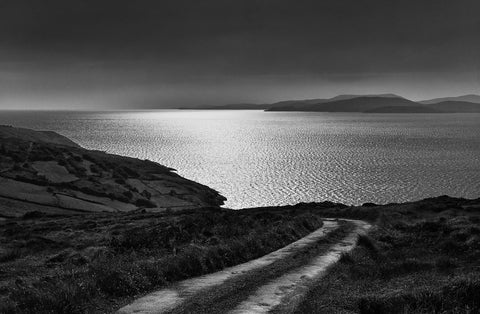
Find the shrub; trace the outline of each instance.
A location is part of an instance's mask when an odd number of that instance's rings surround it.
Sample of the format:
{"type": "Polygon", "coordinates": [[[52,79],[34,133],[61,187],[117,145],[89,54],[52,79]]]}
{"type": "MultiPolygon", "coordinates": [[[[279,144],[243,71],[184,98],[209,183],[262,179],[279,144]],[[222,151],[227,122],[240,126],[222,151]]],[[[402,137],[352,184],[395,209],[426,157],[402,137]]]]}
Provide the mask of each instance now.
{"type": "Polygon", "coordinates": [[[451,258],[447,256],[442,256],[435,261],[435,266],[440,270],[447,270],[456,267],[456,265],[455,261],[451,258]]]}
{"type": "Polygon", "coordinates": [[[88,154],[82,154],[82,158],[86,160],[91,162],[95,162],[95,158],[92,156],[88,154]]]}
{"type": "Polygon", "coordinates": [[[445,240],[443,240],[440,244],[440,250],[448,255],[454,255],[462,252],[466,249],[464,243],[456,241],[453,239],[449,238],[445,240]]]}
{"type": "Polygon", "coordinates": [[[345,264],[354,264],[354,260],[350,254],[348,253],[342,253],[342,255],[340,257],[339,262],[345,264]]]}
{"type": "Polygon", "coordinates": [[[82,308],[86,301],[88,301],[94,292],[94,288],[91,281],[79,281],[79,278],[69,278],[71,279],[52,282],[48,281],[44,282],[39,286],[27,286],[20,284],[13,288],[10,298],[14,301],[15,307],[11,306],[10,310],[14,313],[66,313],[79,314],[85,312],[82,308]]]}
{"type": "Polygon", "coordinates": [[[379,256],[379,251],[378,249],[371,239],[367,235],[363,235],[363,234],[358,236],[357,243],[358,246],[361,246],[365,247],[371,256],[372,258],[377,259],[379,256]]]}
{"type": "Polygon", "coordinates": [[[38,211],[30,211],[26,213],[22,216],[22,219],[36,219],[41,218],[46,216],[46,214],[42,212],[38,211]]]}
{"type": "Polygon", "coordinates": [[[90,167],[90,171],[93,173],[100,173],[100,169],[97,165],[93,164],[91,164],[90,167]]]}
{"type": "Polygon", "coordinates": [[[123,296],[135,294],[144,291],[150,286],[150,282],[134,259],[128,258],[117,258],[111,259],[107,259],[96,262],[91,267],[96,286],[102,291],[113,296],[123,296]]]}
{"type": "Polygon", "coordinates": [[[136,178],[140,176],[136,171],[132,169],[127,167],[122,167],[123,171],[127,174],[127,176],[136,178]]]}
{"type": "Polygon", "coordinates": [[[153,208],[157,206],[156,204],[149,200],[145,199],[138,199],[135,203],[136,206],[140,207],[153,208]]]}
{"type": "Polygon", "coordinates": [[[478,313],[480,310],[480,280],[458,278],[452,282],[435,290],[405,291],[384,295],[362,297],[359,302],[359,309],[360,313],[478,313]]]}
{"type": "Polygon", "coordinates": [[[127,201],[133,197],[133,195],[131,191],[124,191],[123,194],[127,199],[127,201]]]}
{"type": "Polygon", "coordinates": [[[22,256],[22,252],[19,248],[16,248],[12,249],[7,249],[4,253],[0,254],[0,263],[9,262],[17,259],[22,256]]]}

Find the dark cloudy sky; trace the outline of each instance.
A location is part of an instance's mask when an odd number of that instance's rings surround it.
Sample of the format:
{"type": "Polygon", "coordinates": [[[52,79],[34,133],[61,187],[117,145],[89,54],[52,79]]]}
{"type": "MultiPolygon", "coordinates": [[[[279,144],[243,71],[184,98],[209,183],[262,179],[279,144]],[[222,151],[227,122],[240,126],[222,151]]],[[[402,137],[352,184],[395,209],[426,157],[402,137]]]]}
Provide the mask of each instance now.
{"type": "Polygon", "coordinates": [[[415,99],[480,92],[480,0],[314,0],[189,0],[0,0],[0,108],[51,108],[74,109],[133,108],[157,108],[186,105],[249,102],[269,102],[285,99],[328,97],[341,93],[368,93],[393,92],[415,99]]]}

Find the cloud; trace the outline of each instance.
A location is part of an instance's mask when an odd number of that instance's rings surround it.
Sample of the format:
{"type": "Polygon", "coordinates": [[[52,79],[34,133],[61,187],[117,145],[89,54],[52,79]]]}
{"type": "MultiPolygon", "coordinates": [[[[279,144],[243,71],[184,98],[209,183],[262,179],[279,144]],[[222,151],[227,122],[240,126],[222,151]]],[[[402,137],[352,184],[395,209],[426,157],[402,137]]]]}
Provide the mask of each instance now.
{"type": "Polygon", "coordinates": [[[130,99],[143,92],[155,95],[147,98],[165,99],[158,104],[174,102],[175,97],[182,102],[207,102],[272,99],[274,91],[287,91],[295,96],[316,86],[319,94],[327,91],[320,86],[327,86],[332,90],[358,90],[360,85],[369,90],[376,86],[380,90],[385,77],[396,86],[404,86],[406,93],[416,93],[401,73],[413,73],[416,83],[428,90],[434,76],[442,75],[442,82],[455,79],[455,90],[466,90],[473,85],[462,73],[478,73],[480,49],[480,2],[473,0],[426,0],[422,1],[338,0],[319,1],[255,0],[162,1],[98,0],[67,1],[61,0],[5,0],[0,5],[0,78],[2,89],[9,97],[30,95],[78,95],[85,93],[111,99],[113,94],[130,93],[130,99]]]}

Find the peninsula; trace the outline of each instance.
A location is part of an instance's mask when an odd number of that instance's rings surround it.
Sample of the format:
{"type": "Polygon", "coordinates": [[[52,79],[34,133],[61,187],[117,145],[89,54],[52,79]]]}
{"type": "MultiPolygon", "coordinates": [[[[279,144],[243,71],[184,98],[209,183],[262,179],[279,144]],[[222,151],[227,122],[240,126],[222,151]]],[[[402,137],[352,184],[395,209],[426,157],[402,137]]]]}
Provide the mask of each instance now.
{"type": "Polygon", "coordinates": [[[69,139],[54,132],[44,132],[6,126],[0,126],[0,217],[19,217],[31,211],[62,214],[75,214],[89,212],[125,212],[146,209],[151,212],[221,206],[225,198],[211,188],[181,177],[172,169],[148,160],[142,160],[84,149],[69,139]]]}

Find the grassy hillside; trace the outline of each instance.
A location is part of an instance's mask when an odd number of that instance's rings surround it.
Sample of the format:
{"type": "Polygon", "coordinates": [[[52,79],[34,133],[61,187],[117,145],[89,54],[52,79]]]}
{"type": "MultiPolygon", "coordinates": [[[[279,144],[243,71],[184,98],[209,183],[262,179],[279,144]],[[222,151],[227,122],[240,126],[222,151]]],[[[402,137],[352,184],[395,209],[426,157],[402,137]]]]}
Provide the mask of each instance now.
{"type": "Polygon", "coordinates": [[[0,125],[0,139],[20,139],[24,141],[46,143],[66,146],[75,147],[80,147],[78,144],[63,136],[57,133],[50,131],[36,131],[28,129],[2,125],[0,125]]]}
{"type": "Polygon", "coordinates": [[[18,217],[32,210],[50,213],[68,212],[69,214],[91,212],[102,212],[106,211],[117,212],[128,211],[146,208],[151,211],[188,209],[222,205],[225,198],[208,187],[181,177],[169,168],[147,160],[141,160],[84,149],[75,144],[67,145],[71,141],[53,132],[46,133],[8,127],[0,128],[0,217],[18,217]]]}
{"type": "Polygon", "coordinates": [[[360,239],[360,246],[351,253],[345,256],[306,298],[296,313],[479,313],[480,306],[480,198],[473,201],[444,197],[412,203],[377,206],[356,209],[360,211],[370,210],[377,213],[376,227],[368,236],[360,239]]]}
{"type": "MultiPolygon", "coordinates": [[[[0,313],[104,313],[116,308],[124,300],[144,292],[159,288],[175,281],[214,271],[259,257],[284,246],[306,235],[322,226],[322,220],[318,214],[307,208],[288,207],[280,210],[256,209],[242,211],[222,210],[214,208],[176,213],[127,213],[113,214],[109,213],[53,217],[31,212],[22,218],[11,219],[0,224],[0,313]]],[[[330,203],[318,206],[340,207],[330,203]]]]}
{"type": "Polygon", "coordinates": [[[304,236],[322,225],[322,217],[340,217],[367,220],[375,224],[370,234],[359,239],[359,247],[341,259],[307,296],[297,313],[337,312],[362,313],[473,313],[479,311],[480,265],[480,199],[470,200],[440,197],[411,203],[378,206],[374,204],[352,207],[329,203],[304,203],[293,206],[259,208],[234,211],[215,208],[174,213],[106,213],[81,216],[44,216],[38,213],[30,213],[21,218],[10,219],[0,223],[0,268],[1,272],[0,301],[2,313],[59,313],[108,312],[117,308],[133,297],[183,279],[214,271],[264,255],[304,236]]]}

